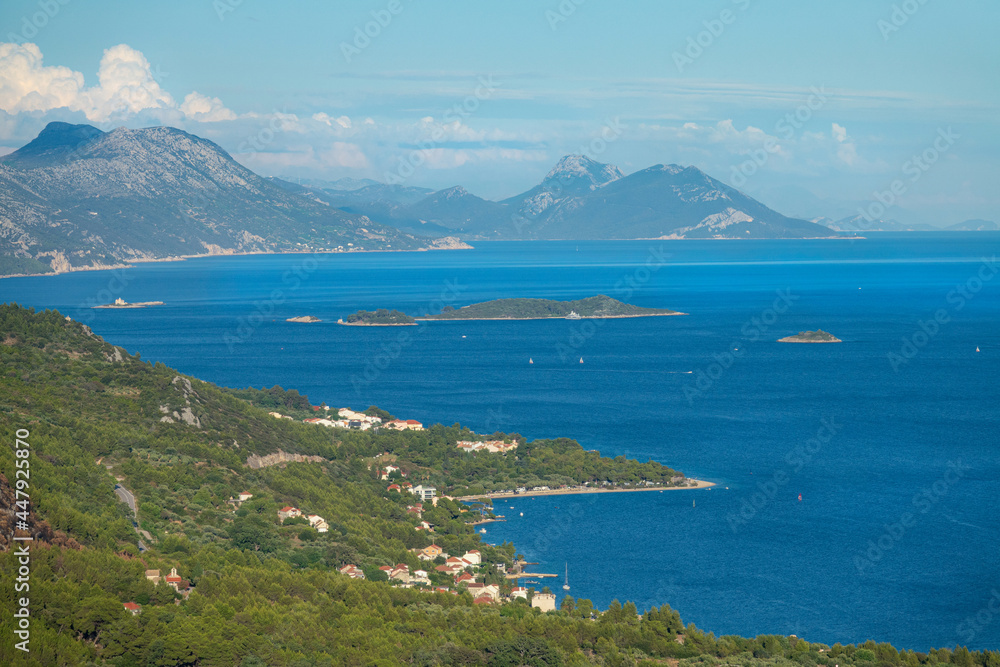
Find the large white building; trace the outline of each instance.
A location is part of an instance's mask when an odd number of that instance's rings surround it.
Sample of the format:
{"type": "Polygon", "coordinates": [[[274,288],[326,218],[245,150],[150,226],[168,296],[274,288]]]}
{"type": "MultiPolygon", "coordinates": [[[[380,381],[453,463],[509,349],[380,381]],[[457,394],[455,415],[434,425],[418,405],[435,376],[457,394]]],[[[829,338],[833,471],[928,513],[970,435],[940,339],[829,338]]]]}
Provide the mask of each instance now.
{"type": "Polygon", "coordinates": [[[433,501],[436,494],[436,488],[431,486],[417,485],[410,489],[411,493],[417,496],[423,501],[433,501]]]}

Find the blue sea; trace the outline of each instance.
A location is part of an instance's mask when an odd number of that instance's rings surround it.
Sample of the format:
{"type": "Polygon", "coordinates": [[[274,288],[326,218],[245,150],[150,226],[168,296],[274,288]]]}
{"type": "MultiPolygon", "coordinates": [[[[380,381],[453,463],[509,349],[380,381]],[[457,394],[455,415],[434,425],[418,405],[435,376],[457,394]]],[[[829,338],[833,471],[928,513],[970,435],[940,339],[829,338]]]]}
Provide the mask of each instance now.
{"type": "Polygon", "coordinates": [[[379,405],[400,417],[523,434],[530,438],[566,436],[604,454],[656,460],[717,485],[708,490],[524,498],[496,503],[508,521],[487,526],[486,541],[511,540],[541,572],[569,573],[570,593],[605,607],[614,599],[634,601],[642,609],[669,603],[687,621],[718,634],[789,634],[829,643],[874,639],[917,650],[940,646],[1000,649],[1000,527],[1000,278],[997,274],[1000,234],[874,234],[855,240],[480,243],[470,251],[223,257],[138,265],[131,269],[0,280],[0,300],[57,309],[88,324],[109,341],[203,379],[232,387],[281,385],[337,407],[379,405]],[[396,308],[414,315],[501,297],[581,298],[601,293],[638,305],[677,309],[687,316],[596,321],[438,322],[398,328],[341,327],[335,321],[359,309],[396,308]],[[782,345],[777,338],[819,327],[844,340],[836,345],[782,345]],[[87,306],[121,297],[129,301],[163,300],[164,306],[137,310],[93,310],[87,306]],[[296,324],[283,321],[297,315],[318,315],[321,324],[296,324]]]}

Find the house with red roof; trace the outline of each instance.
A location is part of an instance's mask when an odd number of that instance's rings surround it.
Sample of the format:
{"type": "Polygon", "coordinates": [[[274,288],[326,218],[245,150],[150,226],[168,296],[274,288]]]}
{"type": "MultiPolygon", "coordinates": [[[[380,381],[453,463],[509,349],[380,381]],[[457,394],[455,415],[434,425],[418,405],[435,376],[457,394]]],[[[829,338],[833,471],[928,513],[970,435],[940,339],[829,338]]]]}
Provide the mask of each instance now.
{"type": "Polygon", "coordinates": [[[356,566],[352,564],[348,564],[343,566],[338,570],[341,574],[345,574],[353,579],[365,579],[365,576],[362,570],[356,566]]]}
{"type": "Polygon", "coordinates": [[[127,602],[122,604],[125,610],[131,612],[132,616],[138,615],[141,611],[141,605],[134,602],[127,602]]]}
{"type": "Polygon", "coordinates": [[[411,419],[407,420],[396,420],[388,422],[385,426],[397,430],[423,430],[423,424],[416,420],[411,419]]]}
{"type": "Polygon", "coordinates": [[[394,484],[390,484],[387,488],[388,491],[396,491],[394,492],[400,493],[401,492],[401,488],[398,484],[392,483],[394,484]]]}
{"type": "Polygon", "coordinates": [[[300,509],[290,506],[286,506],[278,511],[278,515],[279,519],[284,520],[288,518],[301,517],[302,513],[300,509]]]}

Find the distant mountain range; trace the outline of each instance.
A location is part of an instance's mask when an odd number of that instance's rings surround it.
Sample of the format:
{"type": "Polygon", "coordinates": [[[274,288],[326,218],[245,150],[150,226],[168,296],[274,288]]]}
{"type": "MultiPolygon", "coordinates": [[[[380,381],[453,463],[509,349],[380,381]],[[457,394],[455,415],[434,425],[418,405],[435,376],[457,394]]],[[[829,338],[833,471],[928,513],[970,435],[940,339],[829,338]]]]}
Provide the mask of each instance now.
{"type": "Polygon", "coordinates": [[[409,250],[449,245],[339,210],[322,201],[294,192],[248,170],[212,142],[166,126],[135,130],[121,128],[105,133],[91,126],[50,123],[34,141],[0,159],[0,274],[31,273],[86,267],[117,265],[131,261],[190,255],[261,252],[376,249],[409,250]]]}
{"type": "Polygon", "coordinates": [[[653,238],[822,238],[836,235],[830,229],[808,221],[788,218],[693,167],[660,164],[626,176],[614,165],[603,164],[581,155],[564,156],[538,185],[521,194],[499,202],[482,199],[459,187],[433,192],[414,202],[420,189],[397,186],[372,186],[348,193],[327,192],[351,212],[364,214],[413,233],[455,235],[465,239],[630,239],[653,238]]]}
{"type": "Polygon", "coordinates": [[[828,218],[817,218],[812,221],[837,231],[850,232],[899,232],[922,231],[941,231],[941,229],[925,224],[906,224],[895,220],[871,219],[859,214],[836,220],[828,218]]]}
{"type": "Polygon", "coordinates": [[[1000,231],[1000,224],[993,221],[978,219],[971,219],[951,226],[945,229],[952,231],[1000,231]]]}
{"type": "MultiPolygon", "coordinates": [[[[892,221],[792,219],[693,167],[659,164],[625,176],[617,167],[577,155],[566,156],[532,189],[502,201],[485,200],[458,186],[439,191],[352,178],[334,181],[264,178],[242,166],[216,144],[174,128],[116,129],[107,133],[91,126],[54,122],[23,148],[0,158],[0,275],[106,267],[134,261],[198,255],[259,252],[398,250],[469,247],[459,240],[724,238],[733,239],[788,238],[828,238],[842,231],[917,230],[892,221]]],[[[950,228],[956,230],[997,230],[994,222],[975,219],[950,228]]]]}

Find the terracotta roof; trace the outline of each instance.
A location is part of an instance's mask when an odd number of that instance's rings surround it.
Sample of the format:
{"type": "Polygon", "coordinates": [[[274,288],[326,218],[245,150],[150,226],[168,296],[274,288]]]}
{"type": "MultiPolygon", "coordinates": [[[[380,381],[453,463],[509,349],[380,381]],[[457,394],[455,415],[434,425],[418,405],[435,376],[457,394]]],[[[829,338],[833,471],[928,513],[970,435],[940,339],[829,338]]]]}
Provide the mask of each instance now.
{"type": "Polygon", "coordinates": [[[139,604],[132,602],[126,602],[128,603],[123,603],[123,607],[127,610],[132,611],[137,611],[141,609],[141,607],[139,604]]]}

